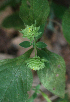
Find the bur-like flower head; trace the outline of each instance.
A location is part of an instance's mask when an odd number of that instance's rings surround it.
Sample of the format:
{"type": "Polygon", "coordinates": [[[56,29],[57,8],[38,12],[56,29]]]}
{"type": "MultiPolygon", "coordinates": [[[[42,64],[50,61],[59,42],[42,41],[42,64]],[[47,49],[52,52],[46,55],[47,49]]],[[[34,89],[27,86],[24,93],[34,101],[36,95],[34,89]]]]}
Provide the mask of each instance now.
{"type": "Polygon", "coordinates": [[[44,68],[45,67],[45,63],[43,63],[47,61],[45,59],[41,59],[38,55],[38,57],[29,58],[26,62],[27,62],[27,66],[32,69],[34,70],[38,70],[44,68]]]}
{"type": "Polygon", "coordinates": [[[35,27],[35,25],[31,25],[31,26],[26,25],[26,28],[21,31],[19,31],[23,34],[23,38],[27,38],[26,37],[32,42],[34,39],[34,37],[36,37],[42,33],[37,31],[41,28],[39,27],[35,27]]]}

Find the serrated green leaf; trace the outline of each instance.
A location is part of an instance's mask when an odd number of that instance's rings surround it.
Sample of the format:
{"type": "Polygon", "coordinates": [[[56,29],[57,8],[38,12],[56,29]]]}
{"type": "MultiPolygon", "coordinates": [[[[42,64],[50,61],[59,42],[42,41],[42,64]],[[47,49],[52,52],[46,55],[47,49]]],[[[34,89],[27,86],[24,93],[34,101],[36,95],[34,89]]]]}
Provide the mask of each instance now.
{"type": "Polygon", "coordinates": [[[43,50],[45,51],[41,50],[38,49],[38,53],[37,51],[38,56],[43,57],[46,59],[48,59],[50,66],[45,65],[47,66],[45,68],[38,71],[37,72],[41,82],[44,86],[45,88],[46,86],[46,90],[47,89],[54,94],[59,96],[60,97],[64,97],[65,89],[65,74],[66,70],[65,67],[65,63],[62,57],[56,54],[51,52],[46,49],[43,50]],[[47,68],[48,67],[50,68],[47,68]]]}
{"type": "Polygon", "coordinates": [[[25,63],[24,62],[30,55],[33,50],[33,49],[28,50],[26,53],[25,53],[19,57],[13,59],[9,59],[1,60],[0,63],[0,102],[24,102],[22,101],[27,102],[28,96],[27,91],[29,91],[32,85],[33,79],[32,73],[30,69],[26,67],[25,63]]]}
{"type": "Polygon", "coordinates": [[[37,42],[36,45],[38,48],[45,48],[47,45],[43,42],[37,42]]]}
{"type": "Polygon", "coordinates": [[[63,32],[64,36],[69,44],[70,44],[70,6],[68,10],[67,9],[63,17],[62,22],[63,32]]]}
{"type": "Polygon", "coordinates": [[[37,26],[39,26],[43,24],[43,22],[44,24],[48,16],[50,10],[48,0],[31,0],[25,1],[27,0],[22,0],[22,3],[20,7],[20,16],[24,23],[28,25],[31,25],[35,23],[35,19],[37,22],[37,26]]]}
{"type": "Polygon", "coordinates": [[[31,43],[29,41],[25,41],[19,44],[19,45],[25,48],[27,48],[31,46],[31,43]]]}
{"type": "Polygon", "coordinates": [[[67,8],[64,6],[63,5],[52,2],[51,5],[51,9],[53,9],[54,13],[57,18],[62,19],[63,16],[65,11],[66,11],[67,8]]]}
{"type": "Polygon", "coordinates": [[[2,26],[6,28],[13,28],[18,30],[21,29],[25,28],[24,24],[19,16],[19,12],[18,12],[16,13],[15,13],[5,18],[2,23],[2,26]]]}

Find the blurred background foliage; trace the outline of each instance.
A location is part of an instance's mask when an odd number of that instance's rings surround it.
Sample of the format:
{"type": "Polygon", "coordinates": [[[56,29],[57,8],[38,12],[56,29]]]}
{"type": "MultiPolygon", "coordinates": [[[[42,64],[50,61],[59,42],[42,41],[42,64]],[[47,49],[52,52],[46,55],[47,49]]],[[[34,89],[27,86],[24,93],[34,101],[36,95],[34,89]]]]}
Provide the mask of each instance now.
{"type": "MultiPolygon", "coordinates": [[[[3,22],[2,21],[2,26],[7,28],[11,28],[14,27],[12,28],[17,29],[24,28],[24,24],[21,20],[19,16],[19,10],[22,0],[1,0],[0,3],[0,12],[1,12],[7,8],[9,6],[12,8],[13,12],[13,14],[5,18],[3,22]],[[15,25],[14,23],[15,21],[15,25]]],[[[65,11],[66,11],[67,8],[68,10],[69,5],[65,5],[65,2],[64,5],[62,1],[62,4],[60,0],[59,1],[57,0],[49,0],[50,10],[51,8],[50,13],[50,14],[48,18],[53,19],[55,18],[53,17],[56,17],[61,20],[65,11]]],[[[26,4],[29,6],[29,3],[26,4]]],[[[50,30],[50,25],[49,28],[50,30]]],[[[50,20],[49,22],[51,22],[50,20]]]]}

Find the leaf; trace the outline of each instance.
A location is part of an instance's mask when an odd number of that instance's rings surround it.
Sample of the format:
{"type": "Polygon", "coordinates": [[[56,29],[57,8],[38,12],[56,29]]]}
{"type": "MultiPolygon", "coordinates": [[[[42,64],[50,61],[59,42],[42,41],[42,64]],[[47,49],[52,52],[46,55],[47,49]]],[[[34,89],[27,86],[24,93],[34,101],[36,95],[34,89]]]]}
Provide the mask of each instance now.
{"type": "Polygon", "coordinates": [[[36,93],[40,93],[39,89],[40,91],[40,85],[38,85],[33,89],[35,92],[36,93]]]}
{"type": "Polygon", "coordinates": [[[36,90],[39,90],[40,89],[40,85],[39,84],[36,86],[36,90]]]}
{"type": "Polygon", "coordinates": [[[33,97],[34,100],[37,96],[37,93],[35,93],[32,95],[33,97]]]}
{"type": "Polygon", "coordinates": [[[25,48],[27,48],[31,46],[31,43],[29,41],[25,41],[19,44],[19,45],[25,48]]]}
{"type": "Polygon", "coordinates": [[[66,70],[65,67],[65,63],[62,57],[58,55],[47,50],[48,49],[41,50],[37,49],[39,50],[37,52],[38,56],[43,57],[46,59],[50,60],[49,61],[50,66],[47,65],[47,63],[45,68],[38,71],[37,71],[39,78],[41,82],[44,86],[44,87],[54,94],[59,96],[60,97],[64,97],[65,89],[65,74],[66,70]]]}
{"type": "Polygon", "coordinates": [[[19,16],[19,12],[15,13],[5,18],[3,22],[2,21],[2,26],[6,28],[13,28],[18,30],[21,29],[25,28],[24,24],[19,16]]]}
{"type": "Polygon", "coordinates": [[[36,45],[38,48],[45,48],[47,45],[43,42],[37,42],[36,45]]]}
{"type": "Polygon", "coordinates": [[[40,85],[37,85],[33,90],[34,92],[32,96],[34,100],[36,98],[38,93],[40,93],[39,89],[40,91],[40,85]]]}
{"type": "Polygon", "coordinates": [[[62,22],[63,32],[64,36],[69,44],[70,44],[70,6],[68,10],[67,9],[63,17],[62,22]]]}
{"type": "Polygon", "coordinates": [[[63,16],[65,11],[66,11],[67,8],[64,6],[63,5],[52,2],[51,5],[52,10],[53,8],[54,13],[57,18],[62,19],[63,16]]]}
{"type": "Polygon", "coordinates": [[[48,16],[50,10],[48,0],[31,0],[25,1],[27,0],[22,0],[22,3],[20,7],[20,16],[24,23],[28,25],[31,25],[35,23],[35,19],[37,22],[37,26],[39,26],[43,24],[43,22],[44,24],[48,16]]]}
{"type": "Polygon", "coordinates": [[[32,85],[33,79],[32,73],[30,69],[26,67],[25,63],[24,62],[30,55],[33,50],[34,49],[31,49],[29,50],[19,57],[13,59],[9,59],[1,60],[0,63],[0,102],[24,102],[22,101],[27,102],[28,96],[27,91],[29,91],[32,85]]]}

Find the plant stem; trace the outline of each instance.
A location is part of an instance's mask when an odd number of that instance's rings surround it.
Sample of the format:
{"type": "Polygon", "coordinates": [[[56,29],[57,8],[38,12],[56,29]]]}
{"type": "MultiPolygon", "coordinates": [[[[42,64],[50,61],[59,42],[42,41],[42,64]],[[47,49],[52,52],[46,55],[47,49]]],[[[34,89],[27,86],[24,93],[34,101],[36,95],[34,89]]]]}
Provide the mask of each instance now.
{"type": "Polygon", "coordinates": [[[35,58],[37,56],[36,53],[36,41],[34,37],[34,46],[35,54],[35,58]]]}
{"type": "Polygon", "coordinates": [[[40,91],[42,95],[47,101],[48,102],[52,102],[46,94],[40,90],[40,91]]]}

